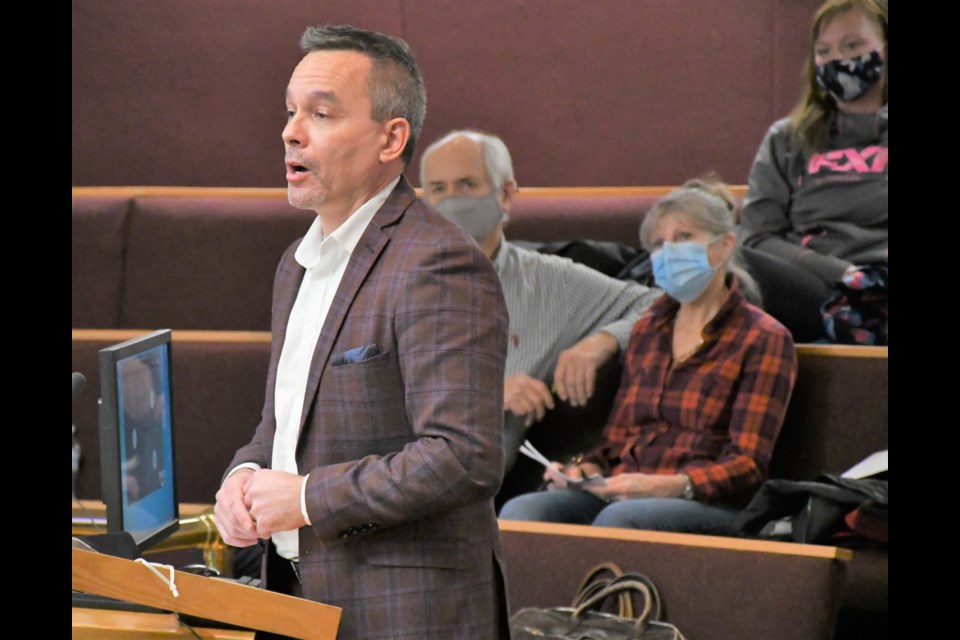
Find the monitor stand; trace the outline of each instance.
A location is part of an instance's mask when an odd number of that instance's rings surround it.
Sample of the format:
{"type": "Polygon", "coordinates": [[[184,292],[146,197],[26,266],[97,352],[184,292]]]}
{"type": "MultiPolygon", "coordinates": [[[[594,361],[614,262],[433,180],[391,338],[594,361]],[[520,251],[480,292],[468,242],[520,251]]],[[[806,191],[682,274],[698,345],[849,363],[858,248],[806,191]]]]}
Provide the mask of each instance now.
{"type": "Polygon", "coordinates": [[[73,536],[73,547],[89,550],[129,560],[135,560],[141,556],[140,551],[132,536],[127,532],[115,532],[102,534],[73,536]]]}

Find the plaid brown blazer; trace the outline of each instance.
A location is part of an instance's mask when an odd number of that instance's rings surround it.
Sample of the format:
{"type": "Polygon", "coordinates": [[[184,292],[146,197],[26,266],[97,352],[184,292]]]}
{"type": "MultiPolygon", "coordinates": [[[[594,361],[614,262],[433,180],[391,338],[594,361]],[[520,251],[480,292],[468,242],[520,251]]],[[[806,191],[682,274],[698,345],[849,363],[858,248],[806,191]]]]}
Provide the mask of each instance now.
{"type": "MultiPolygon", "coordinates": [[[[498,528],[492,502],[503,476],[503,382],[508,320],[499,280],[490,261],[463,231],[417,199],[408,182],[403,178],[369,224],[352,255],[316,345],[307,386],[297,452],[299,472],[309,474],[306,499],[312,526],[300,529],[300,565],[305,597],[344,609],[337,640],[393,638],[492,639],[508,636],[498,528]]],[[[299,239],[285,252],[275,276],[272,327],[273,338],[262,419],[251,442],[239,450],[229,468],[248,460],[268,468],[276,429],[273,404],[276,372],[288,318],[305,272],[293,258],[299,239]]]]}

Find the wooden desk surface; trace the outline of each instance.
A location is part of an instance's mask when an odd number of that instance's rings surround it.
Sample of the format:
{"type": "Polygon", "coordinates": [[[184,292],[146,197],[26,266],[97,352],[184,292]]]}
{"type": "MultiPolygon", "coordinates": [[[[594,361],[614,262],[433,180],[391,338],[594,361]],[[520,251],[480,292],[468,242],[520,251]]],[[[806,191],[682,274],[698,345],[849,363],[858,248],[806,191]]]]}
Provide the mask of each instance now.
{"type": "MultiPolygon", "coordinates": [[[[147,613],[97,609],[73,608],[72,621],[72,640],[123,640],[163,638],[195,638],[189,628],[179,622],[173,613],[147,613]]],[[[194,633],[202,639],[235,640],[252,640],[255,634],[251,631],[229,630],[198,627],[192,627],[194,633]]]]}

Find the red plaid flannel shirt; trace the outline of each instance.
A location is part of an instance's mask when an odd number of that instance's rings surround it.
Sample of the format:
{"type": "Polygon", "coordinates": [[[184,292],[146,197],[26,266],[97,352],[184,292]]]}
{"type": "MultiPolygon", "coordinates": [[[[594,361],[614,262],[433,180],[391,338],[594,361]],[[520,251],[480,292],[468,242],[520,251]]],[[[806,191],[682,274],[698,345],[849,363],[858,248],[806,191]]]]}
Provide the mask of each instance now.
{"type": "Polygon", "coordinates": [[[778,321],[745,300],[734,278],[730,278],[730,297],[703,331],[704,342],[691,357],[675,365],[672,356],[673,319],[680,305],[664,294],[634,326],[625,359],[622,380],[605,432],[604,443],[584,458],[601,466],[607,476],[630,472],[657,474],[686,473],[691,479],[699,501],[743,507],[766,478],[771,455],[796,380],[797,360],[791,334],[778,321]]]}

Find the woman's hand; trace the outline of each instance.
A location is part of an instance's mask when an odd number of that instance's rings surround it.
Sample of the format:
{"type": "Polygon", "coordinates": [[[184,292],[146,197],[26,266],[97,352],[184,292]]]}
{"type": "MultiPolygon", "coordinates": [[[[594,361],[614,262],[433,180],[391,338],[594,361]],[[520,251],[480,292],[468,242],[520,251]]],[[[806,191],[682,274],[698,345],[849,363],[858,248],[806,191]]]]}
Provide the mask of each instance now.
{"type": "Polygon", "coordinates": [[[547,482],[546,489],[551,490],[564,489],[569,485],[561,473],[573,478],[582,478],[600,474],[600,470],[599,466],[593,463],[585,462],[573,462],[566,465],[565,466],[558,462],[553,462],[554,467],[545,471],[543,478],[547,482]]]}
{"type": "Polygon", "coordinates": [[[683,474],[669,475],[634,473],[625,473],[606,478],[605,485],[584,485],[584,490],[589,492],[604,500],[611,501],[648,497],[671,498],[681,498],[687,478],[683,474]]]}

